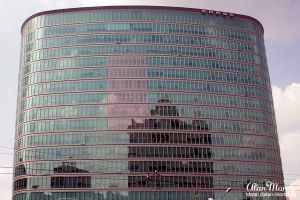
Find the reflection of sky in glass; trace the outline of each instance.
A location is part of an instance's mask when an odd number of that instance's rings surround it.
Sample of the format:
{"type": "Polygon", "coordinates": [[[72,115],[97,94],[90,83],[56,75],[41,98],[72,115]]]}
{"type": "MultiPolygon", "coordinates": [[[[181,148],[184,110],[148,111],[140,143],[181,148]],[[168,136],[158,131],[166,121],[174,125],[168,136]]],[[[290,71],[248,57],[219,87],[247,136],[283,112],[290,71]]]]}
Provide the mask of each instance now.
{"type": "MultiPolygon", "coordinates": [[[[268,77],[264,70],[250,62],[260,62],[252,50],[255,41],[251,42],[250,48],[239,49],[240,42],[250,35],[256,37],[255,33],[249,33],[236,29],[212,28],[208,25],[227,25],[217,19],[225,19],[208,15],[199,15],[200,19],[205,19],[206,26],[202,26],[203,21],[190,21],[190,14],[180,14],[172,12],[152,12],[114,11],[114,14],[101,12],[101,20],[108,20],[107,23],[72,24],[42,28],[48,30],[46,34],[47,42],[41,42],[40,38],[33,35],[24,46],[31,48],[27,53],[31,53],[31,61],[38,59],[63,56],[86,55],[79,58],[60,58],[55,61],[38,61],[39,65],[28,68],[29,82],[22,95],[40,103],[36,107],[49,106],[42,109],[32,109],[29,120],[36,120],[21,126],[29,133],[47,132],[49,137],[44,134],[32,134],[32,140],[40,141],[30,145],[29,150],[20,150],[17,158],[23,158],[22,162],[38,159],[49,159],[45,166],[32,162],[26,166],[29,174],[37,167],[47,169],[52,174],[54,167],[60,167],[63,159],[76,160],[78,168],[99,173],[92,178],[93,186],[98,189],[136,187],[140,181],[131,177],[143,176],[157,168],[164,178],[174,172],[173,176],[182,176],[191,175],[200,180],[206,176],[208,183],[213,179],[211,173],[222,173],[227,180],[245,180],[235,174],[254,175],[278,175],[278,170],[270,169],[273,153],[267,153],[263,148],[277,148],[276,137],[271,145],[261,145],[269,142],[269,137],[262,137],[256,134],[271,136],[274,132],[268,124],[270,119],[260,109],[273,113],[271,103],[264,101],[269,99],[268,91],[254,85],[268,86],[268,81],[256,76],[268,77]],[[143,23],[115,23],[113,16],[118,16],[118,19],[139,20],[143,19],[143,23]],[[45,72],[37,72],[42,69],[48,71],[43,82],[54,81],[59,83],[40,83],[45,72]],[[42,93],[37,93],[31,83],[37,83],[42,93]],[[165,16],[162,23],[153,20],[160,15],[165,16]],[[106,173],[129,173],[127,177],[121,174],[111,176],[106,173]],[[45,93],[46,98],[28,97],[45,93]],[[29,46],[33,44],[41,44],[40,50],[29,46]],[[36,153],[30,148],[35,146],[42,149],[36,153]],[[250,150],[242,147],[257,147],[250,150]],[[168,166],[177,166],[168,171],[168,166]],[[50,37],[58,34],[62,37],[50,37]],[[72,33],[72,37],[63,36],[72,33]],[[259,111],[250,111],[253,107],[259,111]],[[144,19],[152,22],[144,23],[144,19]],[[52,48],[56,42],[57,48],[52,48]],[[37,79],[33,79],[35,72],[37,79]],[[44,142],[40,142],[42,136],[44,142]]],[[[42,185],[43,180],[48,179],[48,187],[50,178],[45,177],[33,184],[42,185]]],[[[168,184],[167,180],[158,184],[168,184]]],[[[68,16],[76,22],[77,18],[68,16]]],[[[19,145],[21,149],[27,143],[19,145]]],[[[231,19],[230,26],[235,25],[231,19]]],[[[39,173],[46,174],[42,169],[39,173]]],[[[30,182],[28,188],[33,187],[30,182]]],[[[182,178],[181,183],[186,184],[182,178]]],[[[62,19],[56,18],[57,22],[62,19]]]]}
{"type": "MultiPolygon", "coordinates": [[[[107,117],[133,116],[137,116],[136,117],[148,115],[148,106],[139,104],[119,104],[121,103],[128,102],[132,103],[133,102],[147,103],[148,101],[146,97],[147,96],[146,92],[133,92],[133,90],[147,89],[147,82],[140,80],[125,80],[121,81],[117,79],[110,79],[108,83],[110,90],[128,90],[125,92],[112,92],[108,94],[108,103],[111,105],[108,105],[108,112],[107,117]]],[[[139,78],[147,78],[147,72],[146,68],[137,67],[133,67],[121,68],[112,67],[108,69],[108,76],[111,78],[118,78],[125,79],[138,77],[139,78]]],[[[116,66],[129,65],[137,66],[137,64],[141,65],[146,64],[142,57],[133,57],[118,57],[109,59],[109,63],[116,66]]],[[[122,120],[117,123],[113,120],[108,120],[108,128],[123,128],[127,129],[131,122],[131,118],[127,120],[122,120]]]]}
{"type": "Polygon", "coordinates": [[[129,104],[125,105],[119,104],[115,105],[113,104],[107,106],[109,111],[109,117],[114,117],[129,116],[133,116],[137,117],[141,116],[147,116],[148,114],[148,105],[142,104],[129,104]]]}

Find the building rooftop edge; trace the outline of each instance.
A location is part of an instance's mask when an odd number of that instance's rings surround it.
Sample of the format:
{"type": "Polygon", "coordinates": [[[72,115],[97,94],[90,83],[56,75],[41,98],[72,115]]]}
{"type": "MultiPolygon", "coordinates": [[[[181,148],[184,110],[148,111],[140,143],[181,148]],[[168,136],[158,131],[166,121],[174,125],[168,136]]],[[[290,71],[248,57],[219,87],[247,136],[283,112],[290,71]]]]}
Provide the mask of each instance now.
{"type": "MultiPolygon", "coordinates": [[[[102,6],[88,7],[84,7],[68,8],[52,10],[44,11],[39,12],[34,14],[29,17],[22,23],[21,29],[21,33],[26,23],[32,19],[39,16],[43,15],[59,13],[67,12],[88,11],[102,10],[119,9],[145,9],[154,10],[152,9],[161,10],[181,11],[194,12],[198,12],[202,13],[203,10],[208,11],[213,11],[214,13],[218,12],[223,13],[226,11],[218,11],[207,9],[196,8],[180,7],[159,6],[138,5],[121,5],[119,6],[102,6]]],[[[234,15],[230,17],[232,17],[251,20],[258,24],[262,29],[263,34],[264,33],[264,29],[262,23],[258,20],[253,17],[245,15],[228,12],[225,13],[232,14],[234,15]]]]}

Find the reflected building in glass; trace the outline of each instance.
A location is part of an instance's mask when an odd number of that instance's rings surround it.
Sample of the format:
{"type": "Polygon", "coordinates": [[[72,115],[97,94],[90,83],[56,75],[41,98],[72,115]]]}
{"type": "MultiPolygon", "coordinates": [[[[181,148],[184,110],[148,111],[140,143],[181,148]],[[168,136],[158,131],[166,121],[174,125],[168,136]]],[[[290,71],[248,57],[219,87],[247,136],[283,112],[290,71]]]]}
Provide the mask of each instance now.
{"type": "Polygon", "coordinates": [[[236,14],[188,8],[141,6],[112,6],[108,7],[92,7],[45,11],[29,17],[22,26],[22,37],[16,127],[13,200],[90,200],[94,199],[121,200],[170,199],[174,200],[220,198],[247,200],[246,191],[247,184],[255,181],[262,185],[270,180],[283,185],[283,176],[269,76],[264,45],[262,25],[254,18],[236,14]]]}

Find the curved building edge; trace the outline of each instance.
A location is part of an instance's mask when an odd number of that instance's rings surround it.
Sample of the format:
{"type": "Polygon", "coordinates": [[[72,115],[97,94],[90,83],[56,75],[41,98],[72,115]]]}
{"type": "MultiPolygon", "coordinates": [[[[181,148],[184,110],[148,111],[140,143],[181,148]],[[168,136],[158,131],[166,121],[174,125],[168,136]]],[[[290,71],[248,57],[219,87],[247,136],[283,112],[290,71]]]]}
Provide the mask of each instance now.
{"type": "Polygon", "coordinates": [[[142,9],[155,10],[176,11],[199,13],[213,15],[220,15],[220,16],[224,13],[226,13],[228,17],[250,20],[254,22],[260,26],[262,30],[262,33],[264,33],[264,29],[262,23],[257,19],[253,17],[246,15],[238,14],[229,12],[212,10],[208,9],[195,8],[166,6],[159,6],[137,5],[129,5],[131,6],[125,5],[121,5],[119,6],[102,6],[88,7],[84,7],[68,8],[51,10],[39,12],[34,14],[29,17],[22,23],[21,29],[21,33],[26,23],[32,19],[39,16],[52,14],[70,12],[91,11],[105,10],[124,9],[142,9]]]}

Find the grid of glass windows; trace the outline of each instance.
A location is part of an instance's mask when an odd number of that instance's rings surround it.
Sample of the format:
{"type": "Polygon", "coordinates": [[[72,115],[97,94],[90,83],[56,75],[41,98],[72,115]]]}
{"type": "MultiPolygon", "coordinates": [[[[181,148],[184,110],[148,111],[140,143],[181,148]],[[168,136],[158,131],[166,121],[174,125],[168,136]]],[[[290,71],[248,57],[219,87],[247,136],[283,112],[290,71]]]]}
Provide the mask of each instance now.
{"type": "Polygon", "coordinates": [[[221,198],[228,187],[234,189],[227,197],[231,199],[245,199],[246,185],[253,181],[263,184],[268,179],[283,185],[283,179],[279,146],[263,37],[263,28],[254,18],[226,13],[206,13],[200,10],[179,8],[134,6],[132,7],[105,7],[56,11],[52,13],[41,13],[28,19],[22,27],[22,42],[17,109],[13,196],[13,200],[105,199],[109,200],[158,199],[173,199],[171,200],[221,198]]]}

